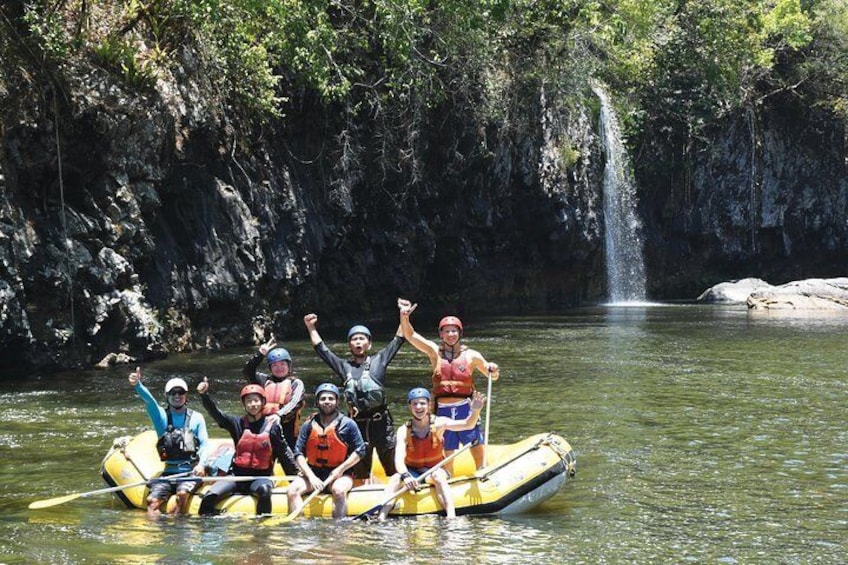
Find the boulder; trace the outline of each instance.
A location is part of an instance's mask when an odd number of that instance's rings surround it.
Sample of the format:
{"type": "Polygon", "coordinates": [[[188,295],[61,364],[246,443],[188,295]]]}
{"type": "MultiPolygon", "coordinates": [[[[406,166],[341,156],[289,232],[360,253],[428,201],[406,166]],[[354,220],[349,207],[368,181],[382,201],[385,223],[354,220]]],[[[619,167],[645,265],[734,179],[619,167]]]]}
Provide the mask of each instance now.
{"type": "Polygon", "coordinates": [[[721,304],[745,304],[751,294],[755,292],[774,288],[767,282],[758,278],[746,278],[744,279],[720,283],[704,291],[697,299],[698,302],[721,304]]]}

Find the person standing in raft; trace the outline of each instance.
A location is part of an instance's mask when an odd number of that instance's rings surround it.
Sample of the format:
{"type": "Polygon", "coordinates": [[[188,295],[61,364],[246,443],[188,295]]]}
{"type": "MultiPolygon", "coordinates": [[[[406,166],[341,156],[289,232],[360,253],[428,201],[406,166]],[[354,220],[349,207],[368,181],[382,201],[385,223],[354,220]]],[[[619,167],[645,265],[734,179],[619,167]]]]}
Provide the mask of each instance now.
{"type": "MultiPolygon", "coordinates": [[[[470,412],[470,400],[475,389],[473,379],[474,368],[496,381],[499,377],[499,369],[497,364],[488,362],[480,353],[460,343],[463,331],[463,325],[459,318],[452,316],[443,317],[439,324],[439,333],[441,341],[438,345],[415,332],[410,321],[410,314],[416,309],[417,305],[401,308],[401,328],[406,339],[417,349],[427,355],[432,365],[433,394],[437,405],[437,415],[446,417],[453,420],[461,420],[467,418],[470,412]]],[[[484,458],[485,440],[478,420],[476,427],[470,430],[461,432],[447,431],[444,437],[446,457],[459,447],[459,444],[467,445],[477,440],[478,444],[470,449],[477,467],[481,468],[484,458]]]]}
{"type": "Polygon", "coordinates": [[[290,513],[299,510],[303,504],[302,494],[309,492],[329,490],[333,497],[333,518],[340,518],[347,514],[347,495],[353,486],[353,475],[347,472],[361,460],[365,454],[367,447],[355,422],[338,411],[338,405],[340,393],[338,387],[330,383],[323,383],[316,388],[315,395],[318,412],[301,427],[294,453],[298,466],[304,475],[294,479],[288,488],[288,509],[290,513]]]}
{"type": "MultiPolygon", "coordinates": [[[[231,473],[236,476],[273,476],[275,459],[282,464],[287,460],[293,465],[294,456],[289,446],[284,439],[282,430],[277,420],[265,416],[263,409],[266,404],[265,389],[257,384],[248,384],[242,388],[240,396],[246,415],[241,417],[222,413],[209,395],[209,379],[205,377],[197,388],[204,407],[217,424],[229,433],[235,443],[235,454],[231,473]]],[[[259,478],[249,482],[218,481],[206,492],[200,506],[199,515],[215,515],[220,512],[215,508],[219,500],[232,493],[249,494],[257,497],[256,515],[270,514],[272,510],[271,496],[274,483],[271,479],[259,478]]]]}
{"type": "MultiPolygon", "coordinates": [[[[162,477],[190,472],[197,476],[205,476],[204,465],[208,450],[208,433],[203,415],[187,408],[187,398],[188,386],[182,378],[173,378],[167,381],[165,388],[167,403],[165,407],[160,406],[147,388],[143,385],[141,368],[137,367],[134,373],[129,374],[128,380],[144,403],[149,417],[158,437],[157,450],[165,466],[162,477]]],[[[195,480],[183,480],[171,481],[156,481],[150,488],[147,511],[149,516],[156,516],[162,507],[172,495],[176,494],[178,503],[176,510],[184,514],[187,510],[189,497],[199,483],[195,480]]]]}
{"type": "MultiPolygon", "coordinates": [[[[286,349],[277,346],[273,334],[268,342],[260,346],[258,351],[244,365],[242,373],[248,383],[264,386],[266,402],[263,409],[265,415],[277,414],[280,419],[280,426],[288,446],[295,445],[300,425],[300,413],[304,403],[304,394],[305,388],[303,382],[292,373],[292,357],[286,349]],[[258,366],[267,355],[270,375],[257,371],[258,366]]],[[[297,469],[293,462],[287,459],[281,463],[286,474],[297,474],[297,469]]]]}
{"type": "MultiPolygon", "coordinates": [[[[454,420],[432,414],[430,410],[431,395],[429,391],[419,387],[408,391],[408,403],[412,418],[398,429],[397,440],[399,445],[405,445],[406,449],[396,451],[396,468],[398,472],[390,478],[386,491],[387,497],[405,487],[411,490],[417,489],[419,485],[417,478],[445,459],[444,442],[443,436],[447,430],[457,432],[473,429],[476,425],[486,397],[479,392],[473,392],[470,404],[470,414],[462,420],[454,420]]],[[[426,478],[427,482],[435,485],[437,497],[445,512],[447,518],[455,518],[456,514],[452,493],[448,484],[449,474],[441,467],[426,478]]],[[[379,514],[379,519],[384,520],[394,506],[393,500],[382,507],[379,514]]]]}
{"type": "MultiPolygon", "coordinates": [[[[304,317],[304,322],[317,355],[328,365],[341,380],[349,410],[368,446],[367,452],[353,471],[355,479],[370,479],[373,449],[377,450],[378,457],[387,476],[394,474],[395,442],[394,422],[387,406],[384,387],[387,367],[405,342],[399,326],[393,339],[379,352],[371,355],[372,335],[369,329],[362,325],[354,325],[348,332],[348,346],[351,357],[350,361],[342,359],[329,350],[317,330],[318,316],[312,312],[304,317]]],[[[399,298],[398,306],[411,307],[408,301],[399,298]]]]}

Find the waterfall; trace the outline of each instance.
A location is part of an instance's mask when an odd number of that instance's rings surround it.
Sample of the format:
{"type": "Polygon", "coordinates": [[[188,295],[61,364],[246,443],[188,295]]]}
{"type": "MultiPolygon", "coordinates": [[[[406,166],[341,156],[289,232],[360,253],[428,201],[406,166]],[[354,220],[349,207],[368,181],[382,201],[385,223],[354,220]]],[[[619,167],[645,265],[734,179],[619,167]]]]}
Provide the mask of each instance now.
{"type": "Polygon", "coordinates": [[[622,141],[621,129],[608,95],[600,85],[595,84],[591,86],[601,103],[599,126],[605,161],[603,187],[603,204],[605,223],[605,244],[609,299],[610,303],[642,302],[646,300],[646,278],[643,256],[642,225],[637,213],[637,199],[635,183],[632,178],[628,156],[622,141]]]}

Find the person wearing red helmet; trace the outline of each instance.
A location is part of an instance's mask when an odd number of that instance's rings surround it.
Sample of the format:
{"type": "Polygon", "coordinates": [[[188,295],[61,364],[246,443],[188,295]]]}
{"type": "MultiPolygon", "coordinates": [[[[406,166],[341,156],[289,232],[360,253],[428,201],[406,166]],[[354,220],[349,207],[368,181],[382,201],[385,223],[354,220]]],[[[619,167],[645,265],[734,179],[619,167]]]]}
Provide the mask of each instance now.
{"type": "MultiPolygon", "coordinates": [[[[489,362],[477,351],[467,347],[461,343],[464,328],[460,319],[455,316],[446,316],[440,320],[439,327],[440,345],[428,340],[415,331],[409,319],[417,304],[403,306],[399,303],[401,314],[401,328],[405,338],[417,349],[427,355],[432,365],[433,394],[437,407],[437,415],[446,417],[453,420],[460,420],[469,416],[471,399],[475,389],[473,375],[475,369],[496,381],[499,377],[499,369],[497,364],[489,362]]],[[[479,421],[474,429],[458,432],[448,430],[445,434],[445,453],[447,457],[462,444],[467,445],[475,441],[479,443],[470,449],[478,468],[483,465],[485,440],[479,421]]]]}
{"type": "Polygon", "coordinates": [[[349,360],[343,359],[331,351],[323,341],[317,329],[318,315],[311,313],[304,316],[304,322],[317,355],[333,370],[343,384],[343,394],[348,405],[350,417],[354,419],[368,447],[366,454],[353,470],[355,479],[366,480],[370,478],[374,449],[387,476],[394,474],[395,434],[394,423],[386,402],[385,388],[386,370],[404,342],[399,324],[394,338],[380,351],[371,354],[372,338],[370,330],[362,325],[354,325],[348,332],[348,345],[351,356],[349,360]]]}
{"type": "MultiPolygon", "coordinates": [[[[305,388],[302,380],[295,376],[292,369],[292,357],[286,349],[278,346],[272,334],[270,339],[259,347],[258,351],[244,365],[242,373],[248,383],[255,383],[265,388],[266,402],[263,410],[266,415],[277,414],[287,443],[291,446],[295,444],[300,426],[300,414],[305,402],[304,397],[305,388]],[[266,357],[270,374],[257,371],[259,365],[266,357]]],[[[286,474],[297,474],[297,468],[287,460],[282,464],[286,474]]]]}
{"type": "MultiPolygon", "coordinates": [[[[248,384],[242,388],[240,397],[245,410],[245,417],[226,414],[220,411],[209,395],[209,381],[205,376],[203,381],[197,387],[204,407],[220,427],[228,431],[235,445],[235,452],[231,472],[234,476],[270,476],[274,474],[274,464],[276,459],[282,465],[286,461],[293,465],[294,456],[284,437],[278,420],[265,415],[263,409],[266,402],[265,388],[257,384],[248,384]]],[[[272,513],[272,503],[271,496],[274,483],[271,479],[258,478],[251,481],[240,482],[230,481],[218,481],[205,493],[199,509],[200,515],[215,515],[219,513],[216,506],[221,499],[234,492],[253,495],[257,498],[256,515],[272,513]]]]}
{"type": "MultiPolygon", "coordinates": [[[[138,366],[135,372],[129,374],[128,380],[145,405],[147,413],[159,438],[157,448],[160,458],[166,463],[161,477],[189,472],[199,476],[205,475],[205,464],[208,451],[208,435],[205,420],[199,412],[188,409],[188,385],[183,378],[170,378],[164,388],[167,400],[165,408],[161,407],[142,382],[142,371],[138,366]]],[[[196,480],[159,481],[151,484],[147,510],[148,516],[155,517],[173,494],[177,496],[177,504],[175,509],[184,514],[187,509],[190,495],[199,484],[196,480]]]]}
{"type": "MultiPolygon", "coordinates": [[[[418,387],[410,390],[407,397],[409,409],[412,417],[397,430],[397,440],[399,445],[404,445],[406,449],[397,449],[395,465],[398,472],[391,477],[385,492],[389,496],[405,487],[415,490],[419,485],[416,478],[445,459],[444,434],[449,431],[457,432],[473,429],[476,425],[485,400],[484,394],[475,391],[472,396],[469,413],[464,419],[456,420],[432,414],[430,409],[431,395],[427,389],[418,387]]],[[[445,512],[446,518],[454,518],[456,514],[452,493],[448,484],[449,473],[442,467],[426,478],[426,482],[435,485],[436,494],[445,512]]],[[[379,514],[379,519],[384,520],[394,506],[393,500],[382,507],[379,514]]]]}

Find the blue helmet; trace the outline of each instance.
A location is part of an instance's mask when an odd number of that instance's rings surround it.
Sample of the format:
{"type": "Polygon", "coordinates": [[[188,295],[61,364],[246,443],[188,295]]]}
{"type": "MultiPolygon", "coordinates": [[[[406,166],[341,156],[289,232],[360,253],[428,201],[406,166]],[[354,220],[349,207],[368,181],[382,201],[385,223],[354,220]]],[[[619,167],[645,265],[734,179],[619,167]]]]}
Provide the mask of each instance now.
{"type": "Polygon", "coordinates": [[[408,403],[410,403],[414,400],[424,398],[429,401],[431,400],[431,396],[430,392],[426,389],[421,387],[417,387],[410,390],[408,394],[407,399],[408,403]]]}
{"type": "Polygon", "coordinates": [[[370,331],[366,326],[362,325],[356,325],[351,327],[347,335],[348,341],[354,334],[363,334],[370,340],[372,339],[372,335],[370,331]]]}
{"type": "Polygon", "coordinates": [[[322,392],[329,392],[335,395],[337,399],[340,397],[340,393],[339,388],[335,385],[331,383],[321,383],[315,390],[315,395],[316,401],[322,392]]]}
{"type": "Polygon", "coordinates": [[[270,351],[267,356],[268,363],[269,367],[274,363],[280,361],[287,361],[290,367],[292,363],[292,357],[287,350],[283,348],[275,348],[270,351]]]}

